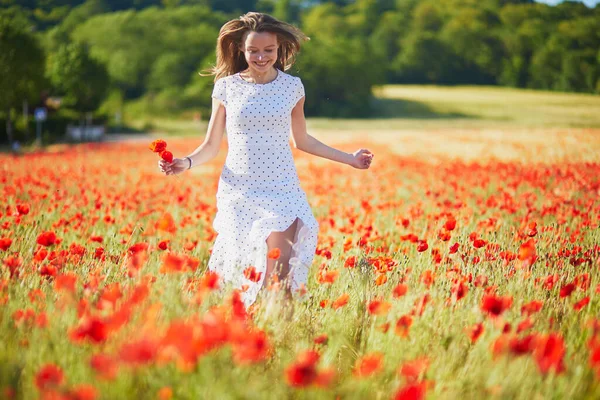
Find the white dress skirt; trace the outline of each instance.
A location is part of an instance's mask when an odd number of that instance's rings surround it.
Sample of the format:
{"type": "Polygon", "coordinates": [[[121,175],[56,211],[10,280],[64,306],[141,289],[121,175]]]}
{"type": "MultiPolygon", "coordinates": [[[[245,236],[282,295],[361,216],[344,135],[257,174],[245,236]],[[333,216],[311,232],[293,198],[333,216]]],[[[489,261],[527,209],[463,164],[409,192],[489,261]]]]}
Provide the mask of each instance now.
{"type": "Polygon", "coordinates": [[[240,289],[247,284],[247,289],[241,295],[246,307],[254,303],[265,278],[268,248],[265,240],[271,233],[284,231],[298,218],[290,262],[291,289],[295,291],[306,285],[308,274],[316,250],[319,225],[312,212],[305,193],[300,185],[289,142],[291,129],[291,110],[304,95],[304,88],[300,79],[277,69],[278,75],[274,81],[264,84],[250,83],[241,78],[239,73],[222,78],[215,82],[212,97],[218,99],[225,105],[228,152],[219,180],[217,194],[217,212],[212,226],[217,233],[208,265],[210,270],[218,273],[223,283],[230,283],[240,289]],[[263,274],[257,283],[244,277],[244,269],[253,265],[257,272],[263,274]]]}

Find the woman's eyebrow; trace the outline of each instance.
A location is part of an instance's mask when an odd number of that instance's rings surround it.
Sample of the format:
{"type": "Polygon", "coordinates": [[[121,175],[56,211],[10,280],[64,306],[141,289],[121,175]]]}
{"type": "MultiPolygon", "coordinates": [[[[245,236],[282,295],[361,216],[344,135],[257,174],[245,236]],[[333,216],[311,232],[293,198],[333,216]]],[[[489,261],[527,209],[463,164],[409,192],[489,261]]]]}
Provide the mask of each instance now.
{"type": "MultiPolygon", "coordinates": [[[[265,46],[265,48],[273,47],[277,46],[273,44],[271,45],[265,46]]],[[[255,49],[258,47],[254,46],[248,46],[249,50],[250,48],[255,49]]]]}

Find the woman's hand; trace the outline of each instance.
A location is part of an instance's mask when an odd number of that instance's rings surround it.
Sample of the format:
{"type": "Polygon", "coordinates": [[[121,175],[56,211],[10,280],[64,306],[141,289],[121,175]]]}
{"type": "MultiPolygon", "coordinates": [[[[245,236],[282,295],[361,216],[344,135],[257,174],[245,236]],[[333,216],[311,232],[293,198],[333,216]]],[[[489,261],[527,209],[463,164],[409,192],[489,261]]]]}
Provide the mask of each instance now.
{"type": "Polygon", "coordinates": [[[360,149],[352,154],[352,159],[350,165],[355,168],[360,169],[368,169],[371,163],[374,156],[369,150],[365,149],[360,149]]]}
{"type": "Polygon", "coordinates": [[[188,169],[189,165],[189,160],[185,159],[176,158],[170,163],[162,159],[158,161],[159,170],[167,175],[176,175],[181,173],[188,169]]]}

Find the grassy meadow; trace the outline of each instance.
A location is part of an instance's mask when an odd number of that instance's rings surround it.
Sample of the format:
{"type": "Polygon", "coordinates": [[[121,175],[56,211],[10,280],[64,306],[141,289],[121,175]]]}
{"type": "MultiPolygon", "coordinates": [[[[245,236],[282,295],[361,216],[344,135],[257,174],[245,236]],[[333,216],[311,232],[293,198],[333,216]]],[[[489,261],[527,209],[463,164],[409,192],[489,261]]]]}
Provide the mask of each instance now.
{"type": "Polygon", "coordinates": [[[2,398],[139,399],[393,399],[593,399],[600,394],[600,97],[494,88],[387,86],[376,91],[379,118],[355,120],[308,119],[309,132],[326,143],[348,152],[365,146],[375,154],[370,170],[357,170],[293,150],[300,180],[320,226],[319,241],[306,290],[295,294],[292,315],[274,281],[253,307],[244,309],[234,288],[220,286],[206,267],[216,233],[212,228],[218,179],[226,154],[226,142],[216,159],[177,176],[160,175],[156,156],[147,147],[153,139],[164,138],[175,157],[183,157],[201,144],[206,122],[145,118],[129,123],[155,126],[154,132],[125,142],[54,146],[19,156],[1,154],[3,204],[0,213],[0,392],[2,398]]]}

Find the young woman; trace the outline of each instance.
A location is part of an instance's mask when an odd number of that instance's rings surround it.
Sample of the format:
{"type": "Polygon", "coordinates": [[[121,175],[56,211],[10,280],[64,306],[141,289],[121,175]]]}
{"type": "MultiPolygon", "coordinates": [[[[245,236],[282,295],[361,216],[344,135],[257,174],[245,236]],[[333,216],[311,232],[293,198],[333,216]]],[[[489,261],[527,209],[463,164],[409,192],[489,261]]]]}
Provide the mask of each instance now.
{"type": "Polygon", "coordinates": [[[211,115],[205,141],[187,157],[174,159],[171,163],[159,160],[159,169],[167,175],[177,174],[213,159],[218,153],[224,130],[227,130],[228,152],[219,181],[217,193],[217,214],[212,224],[217,234],[209,262],[209,269],[218,273],[222,280],[242,289],[242,298],[247,307],[254,302],[260,289],[270,280],[272,274],[276,273],[288,296],[305,285],[317,245],[318,225],[300,185],[289,142],[290,130],[295,148],[320,157],[347,164],[358,169],[368,169],[374,155],[364,148],[352,153],[345,153],[324,144],[307,133],[304,112],[304,88],[300,79],[283,72],[290,68],[303,40],[308,39],[302,32],[293,26],[265,14],[250,12],[223,25],[219,34],[216,51],[217,61],[211,72],[215,77],[211,115]]]}

